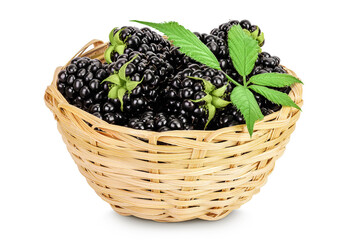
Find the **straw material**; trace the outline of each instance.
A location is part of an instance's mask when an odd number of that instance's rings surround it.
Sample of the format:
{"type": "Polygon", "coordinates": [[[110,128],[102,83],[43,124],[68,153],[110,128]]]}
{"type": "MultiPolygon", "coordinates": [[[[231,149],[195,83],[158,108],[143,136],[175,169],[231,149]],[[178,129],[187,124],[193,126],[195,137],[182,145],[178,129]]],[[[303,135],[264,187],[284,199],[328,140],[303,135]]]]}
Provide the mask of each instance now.
{"type": "MultiPolygon", "coordinates": [[[[251,139],[244,124],[212,131],[179,131],[157,132],[138,130],[109,124],[90,114],[69,104],[56,88],[57,73],[63,68],[59,67],[55,71],[53,83],[47,88],[45,95],[45,103],[53,113],[58,123],[58,129],[71,155],[79,169],[90,185],[102,199],[109,203],[115,211],[122,215],[132,215],[142,218],[165,222],[177,222],[198,218],[206,220],[217,220],[225,217],[233,210],[238,208],[252,198],[266,182],[268,175],[272,172],[275,162],[283,153],[300,115],[300,111],[294,108],[284,107],[255,124],[253,135],[251,139]]],[[[76,55],[103,60],[103,53],[107,45],[98,40],[93,40],[83,47],[76,55]],[[85,52],[93,44],[93,49],[85,52]]],[[[298,105],[302,107],[302,86],[295,83],[289,95],[298,105]]],[[[290,70],[286,69],[288,73],[297,76],[290,70]]]]}

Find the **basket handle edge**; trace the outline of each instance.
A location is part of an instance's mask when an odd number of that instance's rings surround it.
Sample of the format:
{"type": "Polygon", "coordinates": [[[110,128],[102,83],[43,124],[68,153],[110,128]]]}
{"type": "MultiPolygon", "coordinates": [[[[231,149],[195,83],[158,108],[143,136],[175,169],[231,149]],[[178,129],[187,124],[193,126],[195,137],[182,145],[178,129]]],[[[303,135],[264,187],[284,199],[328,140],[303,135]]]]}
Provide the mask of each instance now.
{"type": "Polygon", "coordinates": [[[90,41],[81,48],[71,59],[67,62],[65,66],[66,66],[75,58],[81,55],[92,45],[94,46],[94,48],[100,45],[104,44],[104,42],[100,40],[96,39],[94,39],[90,41]]]}

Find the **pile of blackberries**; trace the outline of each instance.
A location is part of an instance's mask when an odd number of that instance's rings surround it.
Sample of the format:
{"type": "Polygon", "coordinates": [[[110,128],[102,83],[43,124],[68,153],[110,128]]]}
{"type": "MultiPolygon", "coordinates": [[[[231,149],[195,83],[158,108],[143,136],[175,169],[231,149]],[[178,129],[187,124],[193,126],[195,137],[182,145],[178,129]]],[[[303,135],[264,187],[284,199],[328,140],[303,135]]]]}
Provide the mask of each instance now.
{"type": "MultiPolygon", "coordinates": [[[[148,28],[125,27],[114,30],[114,35],[120,30],[119,38],[126,44],[124,54],[112,53],[110,63],[103,63],[98,60],[85,57],[77,57],[58,74],[57,88],[69,103],[109,123],[142,130],[158,131],[181,130],[203,130],[208,120],[208,113],[204,102],[193,102],[202,98],[206,95],[203,82],[194,78],[202,78],[212,83],[217,89],[226,85],[226,89],[223,99],[229,101],[234,84],[228,81],[224,73],[207,67],[191,59],[183,54],[167,40],[148,28]],[[108,94],[113,84],[102,81],[119,70],[122,66],[134,58],[134,59],[126,68],[126,75],[131,81],[140,82],[130,93],[124,95],[122,100],[109,98],[108,94]]],[[[239,24],[250,32],[258,31],[259,36],[261,32],[258,27],[245,20],[239,22],[234,20],[223,24],[212,30],[210,34],[195,33],[201,41],[205,43],[218,59],[223,71],[241,84],[242,80],[234,68],[230,58],[227,43],[227,33],[233,24],[239,24]]],[[[206,129],[213,130],[245,123],[243,116],[233,105],[229,105],[218,110],[206,129]]],[[[280,59],[265,52],[261,52],[250,76],[258,74],[275,72],[280,73],[287,73],[280,64],[280,59]]],[[[258,94],[254,94],[263,114],[267,115],[282,108],[258,94]]],[[[289,93],[290,87],[276,90],[289,93]]]]}

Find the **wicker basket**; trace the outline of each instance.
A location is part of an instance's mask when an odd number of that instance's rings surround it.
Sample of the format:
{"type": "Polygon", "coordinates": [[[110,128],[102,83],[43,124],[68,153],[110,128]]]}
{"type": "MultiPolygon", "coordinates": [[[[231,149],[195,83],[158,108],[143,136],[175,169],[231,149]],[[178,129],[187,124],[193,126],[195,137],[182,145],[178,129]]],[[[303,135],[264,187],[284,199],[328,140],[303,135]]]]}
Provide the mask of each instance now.
{"type": "MultiPolygon", "coordinates": [[[[157,132],[138,130],[109,124],[92,115],[69,104],[56,88],[57,73],[63,68],[56,68],[53,82],[47,89],[45,95],[45,103],[53,113],[58,123],[58,128],[71,155],[79,169],[90,185],[102,199],[109,203],[115,211],[122,215],[131,215],[146,219],[165,222],[178,222],[198,218],[206,220],[217,220],[225,217],[232,211],[251,199],[265,183],[277,160],[283,153],[300,115],[300,111],[294,108],[284,107],[255,124],[253,135],[251,139],[244,124],[212,131],[179,131],[157,132]]],[[[102,60],[107,45],[98,40],[93,40],[83,47],[75,56],[85,56],[102,60]],[[86,52],[91,45],[95,47],[86,52]]],[[[300,107],[302,104],[302,85],[295,83],[289,95],[300,107]]],[[[289,73],[295,76],[293,71],[286,69],[289,73]]]]}

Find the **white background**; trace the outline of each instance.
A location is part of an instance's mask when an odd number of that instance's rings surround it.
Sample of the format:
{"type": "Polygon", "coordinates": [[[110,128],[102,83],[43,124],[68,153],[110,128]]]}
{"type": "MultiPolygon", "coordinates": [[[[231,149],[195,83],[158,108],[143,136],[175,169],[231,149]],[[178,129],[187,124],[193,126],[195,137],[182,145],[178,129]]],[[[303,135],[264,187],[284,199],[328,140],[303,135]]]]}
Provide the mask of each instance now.
{"type": "Polygon", "coordinates": [[[1,38],[0,107],[1,144],[0,185],[0,239],[214,239],[360,239],[360,188],[359,125],[360,53],[359,49],[360,15],[356,0],[328,1],[195,1],[62,1],[2,1],[0,9],[1,38]],[[248,19],[265,31],[266,42],[264,50],[280,57],[283,64],[294,70],[305,83],[303,113],[285,153],[279,160],[267,183],[253,199],[223,220],[212,222],[198,220],[181,223],[159,223],[118,215],[89,187],[66,150],[51,113],[44,104],[43,97],[46,86],[50,84],[55,68],[66,63],[73,54],[91,39],[96,38],[106,41],[110,30],[116,26],[128,25],[131,19],[153,21],[157,22],[175,20],[194,31],[207,32],[230,19],[248,19]]]}

